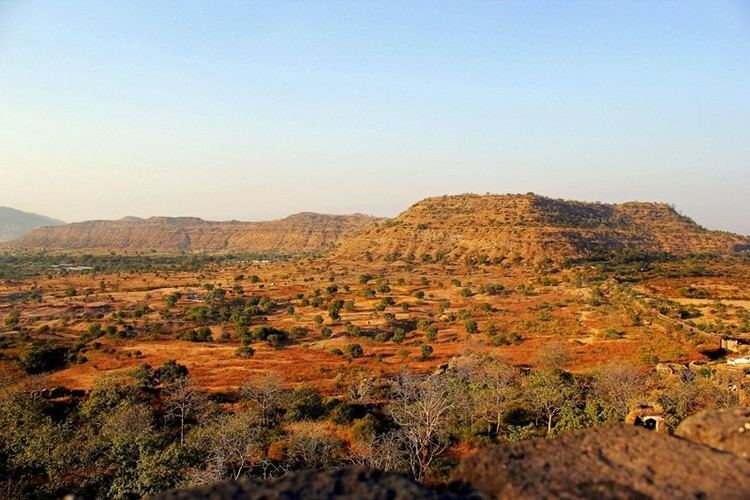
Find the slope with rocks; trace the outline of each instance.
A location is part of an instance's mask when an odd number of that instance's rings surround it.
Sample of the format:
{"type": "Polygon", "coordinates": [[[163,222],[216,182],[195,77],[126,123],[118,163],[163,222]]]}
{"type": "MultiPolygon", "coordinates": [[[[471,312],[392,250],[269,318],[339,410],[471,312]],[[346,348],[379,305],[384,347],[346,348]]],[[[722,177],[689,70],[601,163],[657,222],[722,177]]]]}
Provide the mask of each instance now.
{"type": "Polygon", "coordinates": [[[417,203],[394,219],[380,224],[343,243],[337,253],[342,257],[353,258],[440,260],[454,261],[467,258],[483,261],[499,262],[505,259],[536,262],[548,259],[555,261],[595,258],[625,250],[652,253],[669,253],[678,255],[711,252],[726,254],[750,250],[750,239],[735,234],[706,230],[667,204],[634,202],[619,204],[604,204],[552,199],[532,194],[514,195],[467,195],[428,198],[417,203]]]}
{"type": "Polygon", "coordinates": [[[312,213],[300,213],[276,221],[250,222],[230,221],[218,222],[189,217],[153,217],[146,219],[130,217],[114,221],[91,221],[41,228],[8,244],[15,248],[82,250],[171,251],[202,252],[236,251],[293,253],[314,252],[331,248],[340,240],[362,230],[378,219],[361,214],[347,215],[332,215],[312,213]]]}

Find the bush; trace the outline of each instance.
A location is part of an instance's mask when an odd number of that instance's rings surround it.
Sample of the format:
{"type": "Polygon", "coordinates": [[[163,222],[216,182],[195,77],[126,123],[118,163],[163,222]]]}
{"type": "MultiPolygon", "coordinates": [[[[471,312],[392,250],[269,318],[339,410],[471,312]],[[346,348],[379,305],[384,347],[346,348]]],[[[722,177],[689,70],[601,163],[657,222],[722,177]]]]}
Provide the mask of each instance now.
{"type": "Polygon", "coordinates": [[[300,339],[306,337],[307,333],[307,331],[304,327],[298,326],[293,326],[290,330],[289,334],[292,338],[296,339],[300,339]]]}
{"type": "Polygon", "coordinates": [[[187,367],[173,360],[169,360],[160,367],[154,370],[154,378],[162,383],[169,384],[173,383],[183,378],[187,377],[188,373],[187,367]]]}
{"type": "Polygon", "coordinates": [[[18,362],[21,367],[29,374],[36,374],[48,372],[61,369],[66,365],[68,357],[68,350],[64,347],[30,346],[21,356],[18,362]]]}
{"type": "Polygon", "coordinates": [[[473,334],[478,333],[479,329],[478,330],[478,325],[476,321],[472,319],[467,319],[464,323],[465,328],[467,332],[468,333],[473,334]]]}
{"type": "Polygon", "coordinates": [[[405,339],[406,333],[404,329],[400,328],[396,328],[393,330],[393,334],[391,338],[395,343],[401,343],[405,339]]]}
{"type": "Polygon", "coordinates": [[[346,352],[349,356],[353,358],[357,358],[362,357],[364,353],[362,348],[360,344],[353,343],[355,344],[348,344],[345,348],[346,352]]]}
{"type": "Polygon", "coordinates": [[[326,409],[322,398],[318,392],[313,389],[306,387],[300,387],[293,392],[287,416],[288,419],[293,421],[308,420],[315,420],[325,415],[326,409]]]}
{"type": "Polygon", "coordinates": [[[336,424],[343,425],[350,424],[355,420],[365,417],[367,414],[365,405],[353,403],[342,403],[335,408],[332,415],[332,419],[336,424]]]}
{"type": "Polygon", "coordinates": [[[426,331],[425,335],[428,340],[432,342],[436,340],[437,336],[437,328],[434,326],[429,326],[426,331]]]}
{"type": "Polygon", "coordinates": [[[237,356],[245,358],[252,358],[255,352],[255,351],[252,347],[248,345],[244,345],[244,346],[239,347],[235,352],[237,356]]]}
{"type": "Polygon", "coordinates": [[[185,340],[193,342],[211,342],[213,339],[212,333],[209,327],[202,327],[195,330],[191,330],[180,333],[178,336],[179,339],[185,340]]]}
{"type": "Polygon", "coordinates": [[[267,341],[270,346],[276,349],[280,349],[285,347],[291,343],[291,340],[286,332],[280,330],[279,333],[272,334],[267,337],[267,341]]]}
{"type": "Polygon", "coordinates": [[[421,358],[424,359],[428,359],[433,354],[433,350],[432,346],[428,344],[425,344],[421,346],[421,358]]]}

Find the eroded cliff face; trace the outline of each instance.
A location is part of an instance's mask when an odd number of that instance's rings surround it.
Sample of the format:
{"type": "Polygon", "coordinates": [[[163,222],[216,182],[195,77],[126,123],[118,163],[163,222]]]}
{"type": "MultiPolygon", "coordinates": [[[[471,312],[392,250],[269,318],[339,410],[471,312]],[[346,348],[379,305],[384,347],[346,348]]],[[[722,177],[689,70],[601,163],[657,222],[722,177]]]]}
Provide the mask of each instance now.
{"type": "Polygon", "coordinates": [[[513,261],[519,259],[534,262],[550,259],[554,261],[591,258],[626,250],[654,253],[665,252],[678,255],[709,252],[728,254],[750,248],[748,239],[734,234],[706,230],[665,204],[634,202],[614,205],[551,199],[530,194],[526,195],[463,195],[428,198],[414,205],[394,219],[377,225],[342,243],[337,255],[349,258],[399,259],[406,258],[453,261],[468,258],[491,261],[513,261]]]}
{"type": "Polygon", "coordinates": [[[488,448],[462,461],[455,470],[447,487],[432,489],[417,484],[404,476],[354,467],[322,471],[306,471],[289,474],[281,478],[264,481],[245,480],[192,489],[168,491],[154,497],[160,499],[286,499],[290,498],[307,499],[408,499],[417,498],[440,499],[467,498],[526,499],[551,498],[640,499],[702,498],[707,499],[747,499],[750,486],[749,443],[738,429],[750,429],[750,415],[744,408],[721,412],[706,412],[687,419],[682,439],[623,424],[572,431],[554,439],[536,439],[488,448]],[[718,436],[732,435],[731,446],[716,446],[725,441],[718,436]]]}
{"type": "Polygon", "coordinates": [[[363,215],[333,215],[310,213],[300,213],[277,221],[249,222],[230,221],[222,222],[207,221],[197,218],[181,217],[177,218],[157,217],[146,219],[128,218],[115,221],[91,221],[38,229],[25,236],[13,241],[9,245],[16,248],[90,250],[164,251],[209,252],[232,251],[296,253],[315,252],[332,248],[342,239],[353,235],[374,223],[377,219],[363,215]]]}

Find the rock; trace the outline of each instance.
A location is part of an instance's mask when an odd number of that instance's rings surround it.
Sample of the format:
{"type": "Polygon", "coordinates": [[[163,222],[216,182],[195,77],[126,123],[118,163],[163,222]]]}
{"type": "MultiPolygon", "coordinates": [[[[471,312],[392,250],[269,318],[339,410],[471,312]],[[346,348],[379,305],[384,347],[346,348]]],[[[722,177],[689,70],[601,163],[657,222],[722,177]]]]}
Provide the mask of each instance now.
{"type": "Polygon", "coordinates": [[[427,499],[446,500],[458,498],[467,498],[465,490],[460,497],[450,493],[442,493],[422,487],[412,480],[399,474],[369,470],[356,466],[322,471],[303,471],[288,474],[280,478],[264,481],[240,480],[187,490],[173,490],[157,495],[154,499],[167,500],[212,499],[255,499],[259,500],[288,499],[335,499],[354,498],[366,500],[390,500],[423,498],[427,499]]]}
{"type": "MultiPolygon", "coordinates": [[[[335,470],[294,472],[280,478],[263,481],[241,480],[187,490],[172,490],[154,497],[163,500],[214,499],[335,499],[354,498],[364,500],[427,498],[432,499],[481,498],[514,499],[559,498],[634,499],[745,499],[750,498],[750,460],[686,439],[680,439],[637,427],[622,424],[572,431],[554,439],[536,439],[488,448],[462,461],[452,474],[450,484],[442,490],[429,489],[402,475],[370,470],[355,466],[335,470]]],[[[685,429],[721,428],[747,422],[747,408],[694,416],[694,424],[686,421],[685,429]]],[[[713,435],[702,430],[689,432],[714,446],[713,441],[702,438],[713,435]]],[[[735,439],[718,440],[725,447],[735,439]]]]}
{"type": "Polygon", "coordinates": [[[746,459],[750,460],[750,408],[744,407],[737,407],[718,411],[704,411],[687,418],[677,428],[674,434],[682,438],[701,443],[716,449],[729,452],[746,459]]]}
{"type": "Polygon", "coordinates": [[[461,462],[450,478],[454,484],[469,484],[478,492],[492,498],[506,499],[558,498],[634,499],[639,498],[667,499],[676,498],[748,498],[750,490],[750,462],[690,441],[677,439],[640,428],[622,425],[599,427],[570,432],[551,440],[539,439],[519,442],[483,450],[461,462]]]}

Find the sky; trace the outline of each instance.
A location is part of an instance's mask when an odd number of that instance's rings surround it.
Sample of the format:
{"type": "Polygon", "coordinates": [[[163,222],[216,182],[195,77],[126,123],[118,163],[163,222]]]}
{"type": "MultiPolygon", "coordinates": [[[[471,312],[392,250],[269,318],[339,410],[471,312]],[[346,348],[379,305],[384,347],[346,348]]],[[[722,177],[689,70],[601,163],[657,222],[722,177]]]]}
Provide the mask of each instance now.
{"type": "Polygon", "coordinates": [[[0,204],[71,221],[127,216],[187,215],[213,219],[263,220],[302,211],[393,216],[424,197],[467,192],[483,193],[534,192],[552,197],[607,202],[635,200],[669,202],[704,226],[750,234],[750,1],[611,1],[300,2],[0,0],[0,204]]]}

